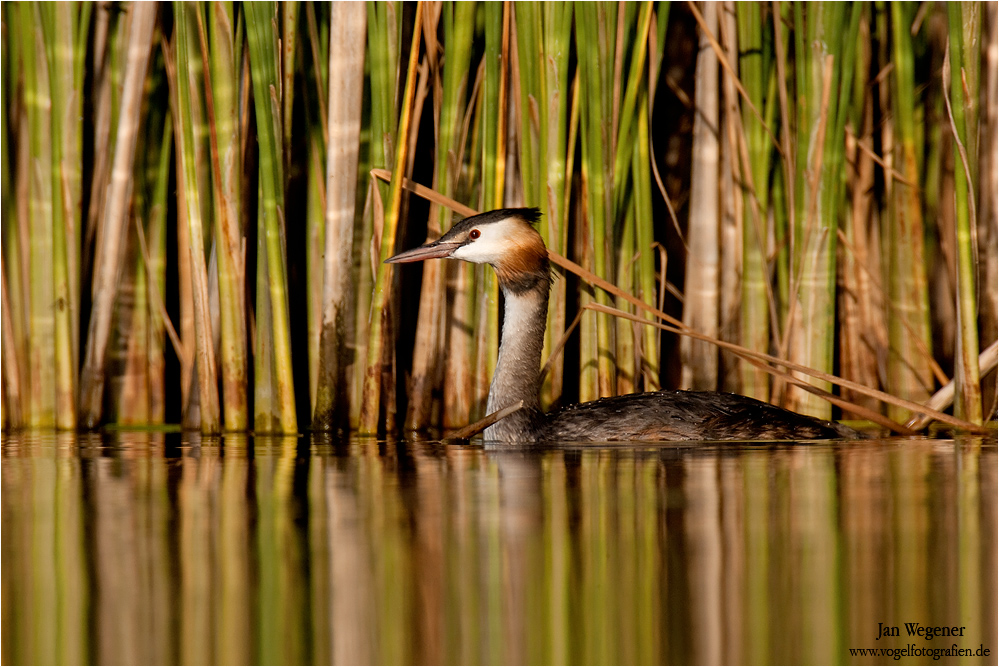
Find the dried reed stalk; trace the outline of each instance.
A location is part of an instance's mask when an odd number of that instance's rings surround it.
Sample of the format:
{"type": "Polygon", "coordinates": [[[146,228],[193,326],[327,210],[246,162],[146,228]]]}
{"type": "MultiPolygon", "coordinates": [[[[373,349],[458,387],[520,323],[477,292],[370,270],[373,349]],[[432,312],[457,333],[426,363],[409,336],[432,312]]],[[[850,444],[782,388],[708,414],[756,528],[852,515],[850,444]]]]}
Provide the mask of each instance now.
{"type": "Polygon", "coordinates": [[[130,10],[134,13],[129,34],[126,67],[108,198],[103,217],[103,240],[95,269],[94,302],[89,326],[80,384],[80,424],[86,428],[97,428],[101,420],[105,375],[104,360],[108,342],[113,305],[121,262],[123,227],[128,220],[127,211],[141,99],[158,6],[154,4],[137,4],[130,10]]]}
{"type": "MultiPolygon", "coordinates": [[[[709,46],[709,35],[717,32],[718,19],[716,3],[706,3],[696,67],[695,111],[691,173],[691,204],[687,235],[689,249],[686,259],[683,323],[690,328],[712,338],[717,338],[719,327],[719,201],[718,183],[720,154],[719,143],[719,107],[718,56],[709,46]]],[[[681,341],[681,387],[700,390],[716,390],[718,381],[718,351],[712,346],[686,338],[681,341]]]]}
{"type": "Polygon", "coordinates": [[[364,48],[367,14],[363,4],[336,3],[331,6],[328,73],[329,83],[326,176],[325,249],[323,267],[323,302],[319,360],[319,370],[313,428],[319,430],[331,430],[345,425],[349,409],[347,389],[347,311],[352,295],[352,252],[361,125],[362,98],[364,71],[364,48]]]}

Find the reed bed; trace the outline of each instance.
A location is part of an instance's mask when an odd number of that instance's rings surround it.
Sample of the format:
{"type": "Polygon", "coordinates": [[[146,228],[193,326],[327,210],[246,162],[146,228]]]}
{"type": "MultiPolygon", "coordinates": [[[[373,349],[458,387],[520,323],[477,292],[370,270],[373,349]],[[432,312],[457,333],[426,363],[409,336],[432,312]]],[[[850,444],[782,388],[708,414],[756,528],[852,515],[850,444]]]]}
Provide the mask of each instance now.
{"type": "Polygon", "coordinates": [[[570,3],[209,3],[115,4],[10,2],[3,5],[3,426],[72,429],[110,424],[180,424],[209,433],[223,430],[292,433],[305,428],[371,433],[451,430],[481,418],[499,343],[500,296],[490,270],[448,261],[395,269],[381,260],[447,230],[459,213],[537,205],[544,213],[539,229],[558,265],[549,312],[542,397],[545,406],[664,387],[735,390],[822,417],[873,418],[898,430],[954,399],[953,424],[970,428],[996,414],[996,7],[986,3],[570,3]]]}

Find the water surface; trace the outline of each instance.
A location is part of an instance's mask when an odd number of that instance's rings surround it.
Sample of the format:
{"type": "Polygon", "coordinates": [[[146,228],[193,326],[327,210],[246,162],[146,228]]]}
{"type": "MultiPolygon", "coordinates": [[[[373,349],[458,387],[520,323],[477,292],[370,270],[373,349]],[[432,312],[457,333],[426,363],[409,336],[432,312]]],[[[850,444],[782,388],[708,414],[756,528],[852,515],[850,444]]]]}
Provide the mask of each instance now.
{"type": "Polygon", "coordinates": [[[570,446],[520,451],[436,443],[340,441],[321,436],[282,438],[126,433],[2,436],[2,662],[29,663],[591,663],[726,663],[995,664],[997,616],[997,462],[995,437],[952,440],[900,439],[858,443],[570,446]],[[857,657],[850,649],[945,649],[990,649],[989,657],[857,657]],[[965,628],[959,637],[910,636],[908,623],[965,628]],[[879,627],[900,629],[899,637],[878,637],[879,627]]]}

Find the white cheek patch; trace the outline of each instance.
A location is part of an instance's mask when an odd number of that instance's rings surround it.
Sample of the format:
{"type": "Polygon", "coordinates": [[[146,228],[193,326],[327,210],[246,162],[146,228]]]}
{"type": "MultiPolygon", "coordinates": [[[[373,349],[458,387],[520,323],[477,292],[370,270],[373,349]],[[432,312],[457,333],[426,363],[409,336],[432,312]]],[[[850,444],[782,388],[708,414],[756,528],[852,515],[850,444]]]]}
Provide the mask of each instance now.
{"type": "Polygon", "coordinates": [[[452,257],[475,263],[493,263],[498,261],[502,255],[503,249],[503,244],[494,239],[490,239],[484,235],[478,239],[458,248],[452,255],[452,257]]]}
{"type": "Polygon", "coordinates": [[[518,233],[514,222],[507,220],[503,220],[477,228],[481,234],[478,238],[455,250],[451,257],[475,263],[485,263],[494,264],[500,261],[504,255],[510,252],[511,246],[511,238],[518,233]]]}

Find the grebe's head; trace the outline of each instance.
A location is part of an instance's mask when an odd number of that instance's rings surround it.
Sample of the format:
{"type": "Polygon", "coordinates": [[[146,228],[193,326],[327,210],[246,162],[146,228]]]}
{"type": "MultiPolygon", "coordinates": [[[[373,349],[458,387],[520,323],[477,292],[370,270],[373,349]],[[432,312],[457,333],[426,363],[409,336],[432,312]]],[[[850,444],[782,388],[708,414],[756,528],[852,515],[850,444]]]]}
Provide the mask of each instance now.
{"type": "Polygon", "coordinates": [[[501,286],[506,290],[518,292],[533,288],[542,281],[547,286],[551,280],[546,248],[541,236],[532,225],[538,221],[541,212],[536,208],[519,208],[495,210],[467,218],[459,222],[437,240],[398,254],[386,260],[386,263],[409,263],[434,258],[453,258],[475,263],[488,263],[494,267],[501,286]]]}

